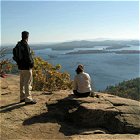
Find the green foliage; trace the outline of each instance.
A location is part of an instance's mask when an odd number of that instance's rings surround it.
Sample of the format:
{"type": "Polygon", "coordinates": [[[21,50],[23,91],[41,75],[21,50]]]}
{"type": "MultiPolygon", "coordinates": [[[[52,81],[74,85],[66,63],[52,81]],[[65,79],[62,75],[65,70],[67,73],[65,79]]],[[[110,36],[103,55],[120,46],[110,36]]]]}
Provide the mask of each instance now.
{"type": "Polygon", "coordinates": [[[41,58],[42,57],[34,57],[34,61],[33,76],[33,90],[45,91],[49,91],[51,92],[56,90],[65,89],[71,89],[72,87],[72,81],[70,79],[70,75],[66,72],[62,73],[61,71],[60,73],[61,65],[57,64],[59,65],[54,66],[41,58]]]}
{"type": "MultiPolygon", "coordinates": [[[[33,51],[32,52],[33,57],[34,55],[34,60],[33,77],[33,90],[45,91],[49,91],[51,92],[56,90],[67,89],[71,89],[72,87],[72,82],[70,78],[70,75],[66,72],[60,72],[61,66],[60,64],[54,66],[41,58],[42,57],[36,57],[33,51]]],[[[1,49],[0,52],[0,76],[3,77],[4,77],[5,73],[11,72],[13,73],[18,72],[18,70],[17,65],[12,63],[10,59],[6,59],[4,58],[6,50],[7,49],[1,49]]]]}
{"type": "Polygon", "coordinates": [[[135,78],[137,79],[133,79],[128,81],[124,81],[115,86],[108,86],[105,90],[105,92],[115,95],[122,97],[128,98],[136,100],[140,100],[140,78],[135,78]]]}
{"type": "Polygon", "coordinates": [[[5,74],[11,71],[11,70],[13,66],[9,59],[5,59],[4,56],[5,58],[6,49],[1,49],[0,52],[0,76],[3,77],[4,77],[5,74]]]}

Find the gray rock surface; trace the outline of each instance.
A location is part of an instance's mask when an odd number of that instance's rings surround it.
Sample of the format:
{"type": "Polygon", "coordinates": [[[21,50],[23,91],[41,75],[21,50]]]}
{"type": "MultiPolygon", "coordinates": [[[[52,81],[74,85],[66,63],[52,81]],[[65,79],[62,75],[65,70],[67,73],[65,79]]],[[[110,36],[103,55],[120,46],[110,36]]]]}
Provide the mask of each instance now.
{"type": "Polygon", "coordinates": [[[8,77],[4,79],[0,78],[1,83],[0,100],[0,111],[1,119],[0,123],[1,127],[0,136],[1,134],[1,140],[19,139],[22,140],[43,140],[48,139],[53,140],[57,139],[68,140],[127,140],[139,140],[140,136],[138,133],[140,132],[140,112],[139,103],[140,102],[136,101],[102,93],[97,93],[98,96],[94,97],[80,98],[76,98],[71,95],[71,91],[57,91],[52,94],[48,93],[43,93],[40,91],[32,91],[33,97],[38,103],[34,105],[26,105],[23,103],[19,103],[19,76],[12,75],[8,75],[8,77]]]}
{"type": "Polygon", "coordinates": [[[108,131],[110,133],[132,133],[136,134],[140,133],[140,108],[139,103],[138,101],[122,98],[115,96],[107,94],[102,93],[98,93],[95,97],[79,98],[77,98],[71,95],[58,101],[56,102],[58,103],[53,103],[54,99],[52,99],[46,104],[49,109],[52,105],[55,109],[54,113],[57,117],[57,114],[61,119],[71,123],[78,127],[87,128],[101,128],[108,131]]]}

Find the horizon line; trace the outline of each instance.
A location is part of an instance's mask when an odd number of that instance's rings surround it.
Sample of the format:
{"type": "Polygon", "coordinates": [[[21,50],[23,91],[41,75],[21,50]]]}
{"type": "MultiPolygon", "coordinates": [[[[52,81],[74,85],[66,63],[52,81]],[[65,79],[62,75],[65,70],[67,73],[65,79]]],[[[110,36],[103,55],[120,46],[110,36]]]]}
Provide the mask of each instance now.
{"type": "MultiPolygon", "coordinates": [[[[45,42],[32,42],[28,41],[30,45],[31,43],[31,45],[38,44],[46,44],[44,43],[49,44],[65,43],[67,42],[82,41],[93,41],[91,42],[96,41],[108,41],[106,40],[113,41],[118,41],[125,40],[123,41],[132,40],[136,40],[140,41],[140,38],[124,38],[126,39],[120,38],[97,38],[93,39],[81,39],[69,40],[59,41],[45,42]]],[[[0,44],[2,45],[0,46],[3,46],[15,44],[19,41],[14,42],[16,43],[2,43],[2,40],[0,44]]]]}

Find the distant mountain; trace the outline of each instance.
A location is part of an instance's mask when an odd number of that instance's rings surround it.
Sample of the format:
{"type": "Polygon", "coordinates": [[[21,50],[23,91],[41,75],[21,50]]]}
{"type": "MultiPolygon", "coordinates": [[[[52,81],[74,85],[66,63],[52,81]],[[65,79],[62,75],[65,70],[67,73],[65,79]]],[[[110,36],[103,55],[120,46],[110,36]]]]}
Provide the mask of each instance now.
{"type": "MultiPolygon", "coordinates": [[[[79,41],[73,41],[58,43],[46,43],[34,44],[30,44],[31,48],[34,50],[44,49],[48,48],[52,48],[54,50],[71,50],[75,48],[91,48],[97,46],[108,46],[113,49],[113,48],[117,49],[115,48],[122,48],[129,47],[129,45],[135,45],[139,46],[139,40],[109,40],[95,41],[81,40],[79,41]]],[[[1,48],[7,48],[7,53],[10,53],[12,49],[15,45],[9,45],[5,46],[1,46],[1,48]]]]}
{"type": "Polygon", "coordinates": [[[76,48],[91,48],[97,46],[103,46],[116,47],[114,48],[118,47],[120,48],[120,47],[124,48],[122,47],[127,47],[129,45],[139,45],[139,40],[126,40],[128,41],[124,40],[108,40],[98,41],[94,41],[80,40],[82,41],[77,41],[65,42],[52,45],[50,45],[46,46],[55,50],[70,50],[76,48]]]}

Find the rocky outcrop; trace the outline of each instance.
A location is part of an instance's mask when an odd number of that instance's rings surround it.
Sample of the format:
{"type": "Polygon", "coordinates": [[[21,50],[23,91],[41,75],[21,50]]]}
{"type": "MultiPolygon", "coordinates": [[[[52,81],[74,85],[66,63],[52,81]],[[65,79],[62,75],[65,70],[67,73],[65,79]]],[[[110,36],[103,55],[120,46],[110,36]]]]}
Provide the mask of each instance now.
{"type": "Polygon", "coordinates": [[[71,96],[71,91],[58,91],[53,93],[53,94],[34,91],[32,92],[35,100],[37,100],[37,104],[33,105],[26,105],[23,103],[19,103],[19,76],[12,75],[8,75],[8,77],[3,79],[3,78],[0,79],[1,83],[0,113],[1,113],[1,140],[14,139],[39,139],[72,139],[77,140],[82,139],[86,139],[93,140],[91,139],[114,140],[112,139],[120,140],[131,139],[135,140],[139,139],[139,135],[135,135],[140,133],[140,105],[138,101],[122,98],[116,96],[103,93],[96,93],[96,97],[79,98],[75,98],[72,94],[71,96]]]}
{"type": "Polygon", "coordinates": [[[53,104],[54,100],[53,97],[47,104],[48,109],[55,110],[54,113],[55,116],[59,116],[62,122],[64,120],[71,123],[75,126],[77,127],[88,128],[99,128],[103,129],[109,133],[133,133],[137,134],[140,133],[140,108],[139,103],[138,101],[122,98],[108,94],[98,93],[95,97],[79,98],[75,98],[74,96],[70,95],[70,96],[60,100],[53,104]]]}

